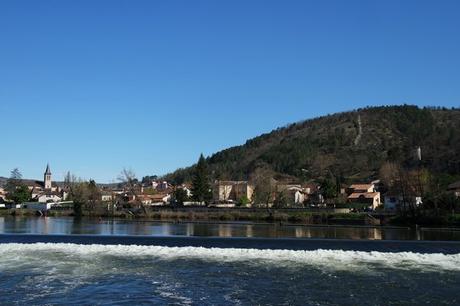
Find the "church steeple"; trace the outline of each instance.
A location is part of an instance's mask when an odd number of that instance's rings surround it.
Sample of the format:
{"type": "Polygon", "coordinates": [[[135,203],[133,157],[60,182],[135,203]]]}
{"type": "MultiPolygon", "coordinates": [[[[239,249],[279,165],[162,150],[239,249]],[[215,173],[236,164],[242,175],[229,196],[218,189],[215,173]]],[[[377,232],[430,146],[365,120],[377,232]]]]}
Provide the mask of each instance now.
{"type": "Polygon", "coordinates": [[[48,163],[44,174],[44,188],[46,189],[50,189],[52,188],[51,173],[50,168],[48,163]]]}

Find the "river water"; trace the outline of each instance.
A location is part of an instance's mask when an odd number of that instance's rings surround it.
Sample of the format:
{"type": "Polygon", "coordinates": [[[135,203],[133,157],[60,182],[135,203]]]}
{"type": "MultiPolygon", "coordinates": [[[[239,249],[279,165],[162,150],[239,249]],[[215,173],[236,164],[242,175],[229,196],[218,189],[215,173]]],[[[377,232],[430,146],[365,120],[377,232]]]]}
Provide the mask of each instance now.
{"type": "Polygon", "coordinates": [[[226,223],[184,223],[145,221],[92,219],[88,218],[77,221],[68,217],[0,217],[0,233],[45,234],[67,234],[114,235],[142,235],[165,236],[189,236],[212,237],[254,237],[277,238],[316,238],[349,239],[394,240],[451,240],[460,241],[460,230],[432,229],[425,229],[417,230],[406,228],[352,227],[344,226],[314,226],[267,224],[257,224],[240,222],[226,223]]]}
{"type": "MultiPolygon", "coordinates": [[[[458,305],[460,301],[460,253],[449,254],[440,252],[420,253],[408,251],[400,252],[361,251],[319,248],[314,250],[305,250],[179,246],[108,244],[85,244],[56,242],[51,234],[63,236],[75,234],[96,235],[116,235],[122,237],[133,235],[164,237],[182,236],[186,239],[202,239],[206,236],[243,237],[292,237],[380,239],[425,239],[429,237],[455,239],[457,234],[438,231],[417,234],[403,229],[381,230],[379,234],[370,234],[369,229],[291,227],[287,226],[236,224],[177,224],[153,222],[101,221],[88,219],[76,222],[69,218],[0,218],[0,233],[7,237],[26,236],[33,234],[49,234],[43,238],[44,242],[30,243],[4,242],[0,244],[0,304],[39,305],[144,305],[153,304],[184,305],[448,305],[458,305]]],[[[401,241],[400,245],[412,243],[401,241]]]]}

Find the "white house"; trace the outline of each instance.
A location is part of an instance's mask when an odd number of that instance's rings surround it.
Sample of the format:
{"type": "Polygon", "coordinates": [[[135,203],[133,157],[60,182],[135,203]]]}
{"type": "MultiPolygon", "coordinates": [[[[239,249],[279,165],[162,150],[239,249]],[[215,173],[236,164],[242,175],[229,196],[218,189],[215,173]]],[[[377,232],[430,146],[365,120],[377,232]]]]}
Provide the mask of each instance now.
{"type": "Polygon", "coordinates": [[[59,202],[62,200],[62,196],[59,193],[55,192],[44,192],[36,197],[36,200],[41,203],[54,202],[54,203],[59,202]]]}
{"type": "Polygon", "coordinates": [[[106,191],[102,191],[101,194],[101,201],[104,202],[109,202],[113,200],[113,196],[112,192],[106,191]]]}
{"type": "Polygon", "coordinates": [[[403,196],[399,195],[396,195],[388,194],[384,196],[384,209],[388,211],[395,211],[401,208],[404,204],[404,202],[408,205],[412,203],[418,206],[423,203],[422,202],[422,197],[420,196],[410,196],[406,197],[406,201],[405,202],[403,196]]]}
{"type": "Polygon", "coordinates": [[[301,187],[301,185],[291,184],[281,184],[277,185],[277,192],[283,192],[286,196],[288,199],[289,203],[299,204],[303,204],[306,198],[307,193],[306,193],[304,188],[301,187]]]}
{"type": "Polygon", "coordinates": [[[187,195],[187,197],[191,197],[192,196],[191,187],[184,184],[181,184],[183,185],[176,187],[179,189],[181,189],[185,191],[187,195]]]}
{"type": "Polygon", "coordinates": [[[163,181],[157,184],[159,185],[156,186],[156,190],[160,191],[164,191],[168,189],[170,186],[168,182],[167,181],[163,181]]]}

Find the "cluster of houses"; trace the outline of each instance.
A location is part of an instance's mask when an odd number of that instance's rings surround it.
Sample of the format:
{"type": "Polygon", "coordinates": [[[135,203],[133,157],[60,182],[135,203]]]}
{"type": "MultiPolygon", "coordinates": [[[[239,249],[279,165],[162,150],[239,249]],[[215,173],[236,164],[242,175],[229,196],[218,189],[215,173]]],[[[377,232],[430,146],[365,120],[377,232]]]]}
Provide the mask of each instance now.
{"type": "MultiPolygon", "coordinates": [[[[386,211],[396,211],[408,202],[418,205],[422,203],[421,195],[414,193],[403,195],[396,191],[389,190],[383,190],[379,180],[364,184],[354,184],[347,186],[340,186],[339,197],[345,205],[373,210],[382,205],[386,211]],[[383,200],[381,194],[384,194],[383,200]]],[[[164,180],[147,182],[137,185],[134,193],[122,186],[118,188],[105,186],[100,189],[100,202],[111,203],[125,203],[130,204],[134,203],[151,206],[161,206],[171,204],[174,191],[178,189],[183,189],[188,197],[192,197],[191,186],[186,184],[174,186],[164,180]]],[[[23,180],[24,184],[28,187],[31,195],[31,202],[23,203],[20,207],[36,209],[48,209],[53,206],[59,205],[68,199],[68,190],[63,184],[53,182],[50,168],[47,164],[43,181],[23,180]]],[[[277,196],[283,194],[284,200],[287,205],[301,207],[316,206],[320,207],[329,205],[324,198],[320,185],[314,183],[304,184],[298,184],[276,183],[270,191],[272,194],[269,205],[274,205],[277,196]]],[[[254,204],[255,192],[255,186],[247,181],[215,181],[212,187],[212,206],[219,207],[231,207],[239,205],[245,205],[250,206],[254,204]]],[[[449,185],[449,191],[460,197],[460,181],[449,185]]],[[[0,187],[0,202],[6,202],[6,191],[0,187]]],[[[190,202],[185,202],[184,205],[200,205],[200,203],[190,202]]]]}
{"type": "MultiPolygon", "coordinates": [[[[389,212],[396,211],[411,203],[411,205],[419,206],[422,202],[422,195],[413,190],[408,191],[404,194],[398,189],[385,190],[383,184],[378,180],[367,183],[353,184],[339,187],[338,198],[348,207],[358,207],[370,210],[374,210],[380,207],[389,212]]],[[[295,206],[327,206],[328,204],[323,195],[320,185],[314,183],[304,184],[291,184],[281,183],[275,185],[271,204],[275,203],[276,197],[279,193],[283,193],[286,202],[295,206]]],[[[248,203],[253,203],[254,197],[255,186],[247,181],[216,181],[213,187],[213,205],[218,206],[231,206],[241,202],[241,199],[247,199],[248,203]]],[[[460,198],[460,181],[449,185],[448,191],[453,193],[457,198],[460,198]]]]}
{"type": "MultiPolygon", "coordinates": [[[[230,206],[233,204],[241,203],[244,198],[244,202],[252,203],[254,199],[255,186],[247,181],[216,181],[213,186],[213,202],[215,206],[230,206]]],[[[276,184],[273,191],[273,201],[276,197],[276,194],[283,193],[287,203],[300,204],[305,202],[309,195],[311,195],[317,186],[312,184],[307,185],[293,184],[276,184]]]]}
{"type": "Polygon", "coordinates": [[[184,190],[189,198],[191,195],[190,186],[185,184],[178,186],[174,186],[165,181],[154,181],[147,184],[141,184],[136,187],[134,191],[123,188],[117,188],[103,187],[101,191],[101,202],[111,202],[132,204],[139,203],[152,206],[160,206],[169,204],[172,198],[172,195],[175,189],[179,188],[184,190]]]}
{"type": "MultiPolygon", "coordinates": [[[[394,211],[400,208],[405,202],[410,201],[418,205],[422,203],[421,196],[417,195],[411,195],[411,200],[393,191],[386,192],[382,201],[380,189],[381,185],[379,181],[374,181],[370,183],[360,184],[354,184],[347,186],[341,186],[338,197],[344,200],[345,203],[358,207],[364,207],[370,210],[374,210],[383,204],[385,210],[394,211]]],[[[297,206],[306,206],[306,204],[317,206],[328,206],[322,194],[321,188],[318,184],[312,183],[302,185],[300,184],[284,184],[276,184],[272,199],[274,203],[276,198],[279,193],[283,193],[287,203],[293,204],[297,206]]],[[[214,184],[213,193],[214,203],[227,203],[222,205],[230,205],[234,203],[238,203],[242,198],[246,198],[251,203],[253,199],[255,186],[246,181],[219,181],[214,184]]]]}
{"type": "MultiPolygon", "coordinates": [[[[44,177],[43,181],[35,180],[22,180],[22,182],[28,189],[30,193],[30,201],[19,204],[10,204],[15,208],[24,208],[42,210],[46,210],[56,205],[62,205],[68,197],[68,192],[62,183],[58,184],[52,181],[52,174],[49,165],[47,165],[44,173],[44,177]]],[[[6,192],[4,188],[0,188],[0,200],[4,203],[6,200],[6,192]]],[[[5,203],[1,205],[5,208],[5,203]]]]}

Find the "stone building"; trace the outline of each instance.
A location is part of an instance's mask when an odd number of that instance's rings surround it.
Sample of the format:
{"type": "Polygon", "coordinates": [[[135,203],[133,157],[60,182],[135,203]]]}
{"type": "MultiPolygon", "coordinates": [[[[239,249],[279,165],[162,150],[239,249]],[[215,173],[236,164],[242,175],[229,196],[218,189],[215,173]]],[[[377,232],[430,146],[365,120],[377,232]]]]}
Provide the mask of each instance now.
{"type": "Polygon", "coordinates": [[[243,198],[247,198],[251,202],[253,196],[254,190],[254,186],[246,181],[215,181],[213,188],[213,200],[215,203],[224,202],[238,202],[243,198]]]}

